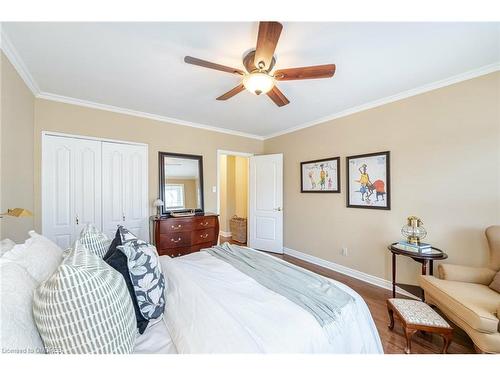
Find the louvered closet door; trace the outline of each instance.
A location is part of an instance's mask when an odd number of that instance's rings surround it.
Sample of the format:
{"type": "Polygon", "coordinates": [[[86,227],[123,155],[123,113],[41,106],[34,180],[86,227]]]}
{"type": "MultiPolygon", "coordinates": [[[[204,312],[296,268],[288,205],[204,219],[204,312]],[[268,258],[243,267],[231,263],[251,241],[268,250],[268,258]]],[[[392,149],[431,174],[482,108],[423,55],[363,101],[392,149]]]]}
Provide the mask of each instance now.
{"type": "Polygon", "coordinates": [[[42,233],[63,248],[70,247],[79,234],[84,224],[88,222],[101,227],[101,145],[99,141],[86,140],[48,135],[43,135],[42,149],[42,233]]]}
{"type": "Polygon", "coordinates": [[[126,227],[141,239],[148,240],[148,194],[147,190],[148,182],[147,148],[144,146],[102,142],[102,164],[103,208],[102,212],[104,232],[109,236],[114,236],[118,225],[122,225],[126,227]]]}

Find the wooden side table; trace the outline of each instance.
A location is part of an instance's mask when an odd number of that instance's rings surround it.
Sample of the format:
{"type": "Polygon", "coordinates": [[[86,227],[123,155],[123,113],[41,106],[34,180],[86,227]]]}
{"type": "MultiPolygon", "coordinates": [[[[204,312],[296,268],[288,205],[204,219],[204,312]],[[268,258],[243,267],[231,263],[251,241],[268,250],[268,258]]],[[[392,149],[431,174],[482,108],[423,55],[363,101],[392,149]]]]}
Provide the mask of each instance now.
{"type": "Polygon", "coordinates": [[[432,247],[430,251],[425,253],[416,251],[407,250],[403,250],[396,247],[397,241],[388,246],[388,250],[392,252],[392,295],[394,299],[396,296],[396,285],[414,295],[419,295],[423,301],[424,297],[423,290],[417,285],[404,284],[396,282],[396,255],[400,255],[409,257],[422,264],[422,275],[427,275],[428,273],[433,276],[433,264],[434,260],[442,260],[448,258],[447,254],[438,248],[432,247]]]}
{"type": "Polygon", "coordinates": [[[452,338],[453,329],[444,318],[443,318],[428,305],[424,302],[408,299],[393,298],[387,300],[387,306],[390,320],[389,329],[392,330],[394,326],[394,314],[401,321],[406,337],[406,341],[405,354],[411,354],[411,341],[414,334],[418,331],[423,331],[432,333],[436,333],[442,336],[444,341],[443,345],[442,354],[446,354],[448,348],[452,338]]]}

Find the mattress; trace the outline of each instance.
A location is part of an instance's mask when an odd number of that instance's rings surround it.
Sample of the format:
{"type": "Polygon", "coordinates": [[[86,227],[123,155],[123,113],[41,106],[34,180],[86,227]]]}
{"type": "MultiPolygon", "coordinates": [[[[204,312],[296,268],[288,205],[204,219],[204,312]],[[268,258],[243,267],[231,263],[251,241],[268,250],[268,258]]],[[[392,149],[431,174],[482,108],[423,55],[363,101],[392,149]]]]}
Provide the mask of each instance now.
{"type": "Polygon", "coordinates": [[[324,330],[310,313],[282,296],[266,288],[227,263],[203,251],[176,258],[159,257],[166,280],[166,308],[165,321],[178,353],[383,353],[381,342],[370,312],[364,300],[354,291],[342,283],[332,280],[337,286],[351,295],[354,300],[343,308],[334,329],[324,330]]]}

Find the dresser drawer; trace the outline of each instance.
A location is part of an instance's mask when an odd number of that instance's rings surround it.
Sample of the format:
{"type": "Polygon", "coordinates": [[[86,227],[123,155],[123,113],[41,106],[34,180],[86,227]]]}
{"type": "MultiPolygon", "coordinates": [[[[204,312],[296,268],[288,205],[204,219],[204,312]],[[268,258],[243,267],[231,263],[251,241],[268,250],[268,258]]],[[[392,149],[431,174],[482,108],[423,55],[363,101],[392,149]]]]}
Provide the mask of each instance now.
{"type": "Polygon", "coordinates": [[[174,248],[189,246],[191,245],[191,232],[173,232],[168,234],[160,234],[160,238],[159,245],[160,248],[165,248],[169,249],[174,248]]]}
{"type": "Polygon", "coordinates": [[[217,221],[217,217],[200,217],[193,221],[193,226],[192,230],[195,230],[209,228],[214,228],[216,225],[217,221]]]}
{"type": "Polygon", "coordinates": [[[191,241],[193,245],[202,243],[207,242],[212,242],[215,238],[215,232],[213,228],[207,228],[209,229],[205,229],[192,232],[192,237],[191,241]]]}
{"type": "Polygon", "coordinates": [[[192,228],[192,220],[188,219],[181,218],[179,219],[173,219],[165,220],[160,222],[160,234],[169,234],[173,232],[186,231],[190,231],[192,228]]]}
{"type": "Polygon", "coordinates": [[[180,247],[176,248],[164,248],[159,251],[159,255],[167,255],[173,258],[188,254],[188,253],[192,252],[191,247],[180,247]]]}

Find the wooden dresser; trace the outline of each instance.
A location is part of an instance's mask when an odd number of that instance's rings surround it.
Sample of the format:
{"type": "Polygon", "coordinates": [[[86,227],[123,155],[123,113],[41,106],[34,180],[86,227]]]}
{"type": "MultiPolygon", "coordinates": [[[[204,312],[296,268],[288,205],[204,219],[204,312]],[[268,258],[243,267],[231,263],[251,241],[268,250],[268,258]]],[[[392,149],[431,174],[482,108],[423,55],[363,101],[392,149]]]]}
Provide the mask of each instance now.
{"type": "Polygon", "coordinates": [[[207,248],[217,245],[219,232],[219,223],[217,214],[205,213],[204,214],[188,217],[182,217],[176,218],[172,217],[152,218],[153,232],[153,236],[159,255],[167,255],[173,257],[181,256],[207,248]]]}

